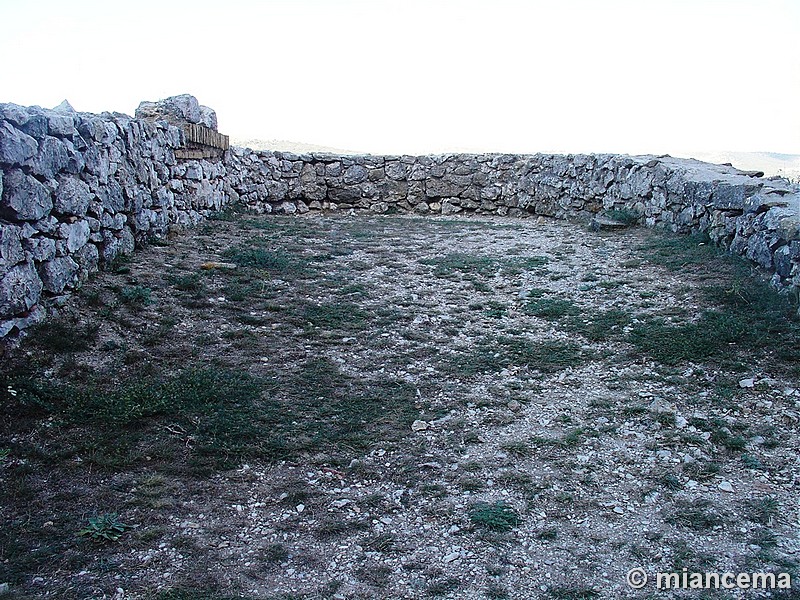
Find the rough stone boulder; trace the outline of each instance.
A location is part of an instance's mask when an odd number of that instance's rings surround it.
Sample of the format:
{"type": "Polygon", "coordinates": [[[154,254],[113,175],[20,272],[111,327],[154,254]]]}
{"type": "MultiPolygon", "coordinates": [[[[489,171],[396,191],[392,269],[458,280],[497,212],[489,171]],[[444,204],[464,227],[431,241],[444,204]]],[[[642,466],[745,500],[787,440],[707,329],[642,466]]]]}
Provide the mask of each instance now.
{"type": "Polygon", "coordinates": [[[16,266],[9,270],[0,281],[0,318],[8,318],[30,310],[39,300],[41,296],[43,285],[32,262],[27,262],[16,266]]]}
{"type": "Polygon", "coordinates": [[[141,102],[135,113],[136,119],[164,120],[172,124],[179,125],[183,123],[201,124],[217,131],[217,119],[215,111],[208,107],[200,105],[195,97],[189,94],[183,94],[154,102],[146,101],[141,102]]]}

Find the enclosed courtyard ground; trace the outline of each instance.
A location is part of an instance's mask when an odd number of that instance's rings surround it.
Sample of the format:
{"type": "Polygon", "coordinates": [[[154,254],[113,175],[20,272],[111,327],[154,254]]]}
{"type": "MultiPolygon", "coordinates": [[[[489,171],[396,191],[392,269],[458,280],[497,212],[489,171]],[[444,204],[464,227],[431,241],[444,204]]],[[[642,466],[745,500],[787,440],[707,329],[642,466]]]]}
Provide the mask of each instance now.
{"type": "Polygon", "coordinates": [[[0,583],[8,583],[8,598],[222,599],[513,598],[525,599],[799,597],[796,591],[657,590],[658,572],[787,573],[800,589],[798,520],[800,397],[800,331],[791,299],[774,293],[745,262],[720,253],[703,239],[635,229],[596,233],[579,224],[529,219],[324,215],[281,218],[224,213],[195,229],[155,242],[94,278],[4,359],[0,435],[0,583]],[[633,568],[643,568],[651,580],[637,592],[625,580],[633,568]]]}

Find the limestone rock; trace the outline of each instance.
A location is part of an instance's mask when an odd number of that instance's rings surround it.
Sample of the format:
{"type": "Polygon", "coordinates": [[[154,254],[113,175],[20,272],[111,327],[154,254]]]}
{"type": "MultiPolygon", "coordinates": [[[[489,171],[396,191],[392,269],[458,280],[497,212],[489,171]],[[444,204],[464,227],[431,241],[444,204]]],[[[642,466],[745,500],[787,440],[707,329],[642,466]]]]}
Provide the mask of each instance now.
{"type": "Polygon", "coordinates": [[[0,280],[0,318],[9,318],[27,312],[39,301],[44,286],[32,262],[26,262],[10,269],[0,280]]]}
{"type": "Polygon", "coordinates": [[[63,223],[58,226],[58,236],[66,241],[67,250],[72,254],[81,248],[89,241],[90,233],[90,228],[86,220],[82,220],[71,224],[63,223]]]}
{"type": "Polygon", "coordinates": [[[74,119],[70,114],[50,114],[48,117],[48,130],[50,135],[62,137],[70,137],[78,133],[76,127],[75,129],[74,119]]]}
{"type": "Polygon", "coordinates": [[[445,199],[441,204],[441,213],[444,215],[454,214],[463,211],[462,207],[457,205],[453,203],[451,199],[445,199]]]}
{"type": "Polygon", "coordinates": [[[28,160],[35,156],[38,150],[38,145],[35,139],[12,126],[10,123],[4,121],[0,123],[0,162],[12,166],[21,166],[27,164],[28,160]]]}
{"type": "Polygon", "coordinates": [[[396,180],[402,180],[406,179],[407,175],[407,169],[406,165],[400,162],[387,162],[385,166],[385,174],[389,179],[396,180]]]}
{"type": "Polygon", "coordinates": [[[206,106],[200,105],[200,120],[199,122],[207,127],[216,131],[218,128],[217,117],[216,112],[212,109],[206,106]]]}
{"type": "Polygon", "coordinates": [[[57,106],[52,109],[55,112],[69,114],[76,114],[76,112],[69,102],[65,99],[57,106]]]}
{"type": "Polygon", "coordinates": [[[29,161],[31,165],[33,173],[41,176],[47,179],[52,179],[62,170],[68,165],[70,158],[66,147],[62,141],[57,138],[50,136],[46,136],[39,141],[37,156],[29,161]]]}
{"type": "Polygon", "coordinates": [[[345,184],[352,185],[366,181],[369,175],[369,171],[362,165],[354,165],[349,167],[345,170],[343,179],[345,184]]]}
{"type": "Polygon", "coordinates": [[[22,228],[11,225],[3,225],[0,229],[0,273],[4,274],[12,267],[25,259],[22,242],[22,228]]]}
{"type": "Polygon", "coordinates": [[[141,102],[135,113],[135,118],[140,119],[164,120],[170,123],[177,124],[185,122],[196,124],[200,123],[203,116],[200,105],[194,96],[187,94],[183,94],[154,102],[145,101],[141,102]]]}
{"type": "Polygon", "coordinates": [[[58,179],[58,187],[55,193],[53,210],[59,214],[82,216],[86,214],[91,198],[91,193],[88,185],[83,181],[75,177],[69,176],[60,176],[58,179]]]}
{"type": "Polygon", "coordinates": [[[23,243],[25,250],[30,253],[34,261],[41,262],[48,260],[56,255],[56,241],[48,237],[31,237],[25,239],[23,243]]]}
{"type": "Polygon", "coordinates": [[[20,169],[13,169],[5,174],[2,202],[0,202],[0,217],[15,221],[35,221],[41,219],[49,213],[53,206],[50,191],[34,177],[27,175],[20,169]]]}
{"type": "Polygon", "coordinates": [[[78,265],[71,257],[65,256],[51,259],[40,266],[39,271],[44,290],[56,294],[61,293],[66,287],[70,286],[75,282],[79,269],[78,265]]]}

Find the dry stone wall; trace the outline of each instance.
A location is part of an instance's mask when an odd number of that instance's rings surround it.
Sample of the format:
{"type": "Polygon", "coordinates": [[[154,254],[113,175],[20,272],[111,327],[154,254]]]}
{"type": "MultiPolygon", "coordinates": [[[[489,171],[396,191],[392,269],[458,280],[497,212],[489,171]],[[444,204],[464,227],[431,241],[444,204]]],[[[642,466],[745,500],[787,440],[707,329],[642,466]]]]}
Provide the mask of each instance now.
{"type": "Polygon", "coordinates": [[[177,161],[175,151],[184,146],[183,130],[162,120],[134,119],[124,114],[78,114],[66,103],[54,110],[0,103],[0,338],[20,330],[44,318],[46,305],[78,287],[94,271],[118,257],[132,252],[137,244],[153,235],[163,235],[172,224],[195,224],[208,212],[221,209],[226,200],[223,188],[225,168],[221,161],[177,161]]]}
{"type": "Polygon", "coordinates": [[[750,259],[774,274],[773,284],[800,288],[800,195],[798,187],[781,178],[764,178],[758,173],[740,171],[734,168],[669,157],[608,155],[528,155],[338,156],[323,154],[302,155],[234,148],[226,156],[228,193],[255,212],[293,214],[316,210],[362,210],[380,213],[394,212],[444,215],[472,213],[518,216],[536,215],[589,220],[599,214],[623,210],[637,217],[638,224],[684,233],[706,231],[714,242],[750,259]]]}
{"type": "Polygon", "coordinates": [[[135,119],[126,115],[77,113],[66,103],[54,110],[0,103],[0,339],[43,319],[48,307],[79,286],[95,270],[130,252],[147,237],[164,235],[173,225],[193,225],[211,212],[237,202],[258,213],[292,214],[323,210],[452,215],[474,213],[521,217],[533,215],[590,220],[600,215],[624,209],[641,224],[681,232],[707,232],[714,241],[750,259],[773,274],[773,284],[800,289],[800,191],[784,179],[763,177],[731,168],[669,157],[605,155],[531,155],[341,156],[326,154],[294,154],[227,147],[226,136],[205,134],[223,141],[203,160],[190,159],[184,124],[216,131],[216,115],[187,94],[156,103],[142,103],[135,119]]]}

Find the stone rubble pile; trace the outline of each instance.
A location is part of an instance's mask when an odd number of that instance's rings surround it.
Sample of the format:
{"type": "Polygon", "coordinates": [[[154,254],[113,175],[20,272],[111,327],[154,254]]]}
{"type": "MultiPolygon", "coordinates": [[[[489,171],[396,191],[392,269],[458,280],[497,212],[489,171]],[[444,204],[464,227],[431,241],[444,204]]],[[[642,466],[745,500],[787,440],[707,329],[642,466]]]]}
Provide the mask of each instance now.
{"type": "Polygon", "coordinates": [[[187,94],[156,102],[142,102],[134,118],[117,113],[96,115],[76,112],[66,102],[53,110],[0,103],[0,338],[42,319],[46,302],[75,289],[92,272],[151,237],[163,235],[173,224],[190,225],[231,203],[240,203],[256,213],[292,214],[318,210],[348,210],[378,213],[531,215],[588,220],[600,214],[622,214],[640,224],[680,232],[707,232],[712,240],[752,260],[771,273],[777,286],[800,288],[800,189],[781,178],[763,178],[734,168],[669,157],[610,155],[542,155],[339,156],[327,154],[299,154],[232,148],[219,160],[176,159],[176,151],[187,145],[181,124],[190,123],[217,129],[216,113],[187,94]]]}

